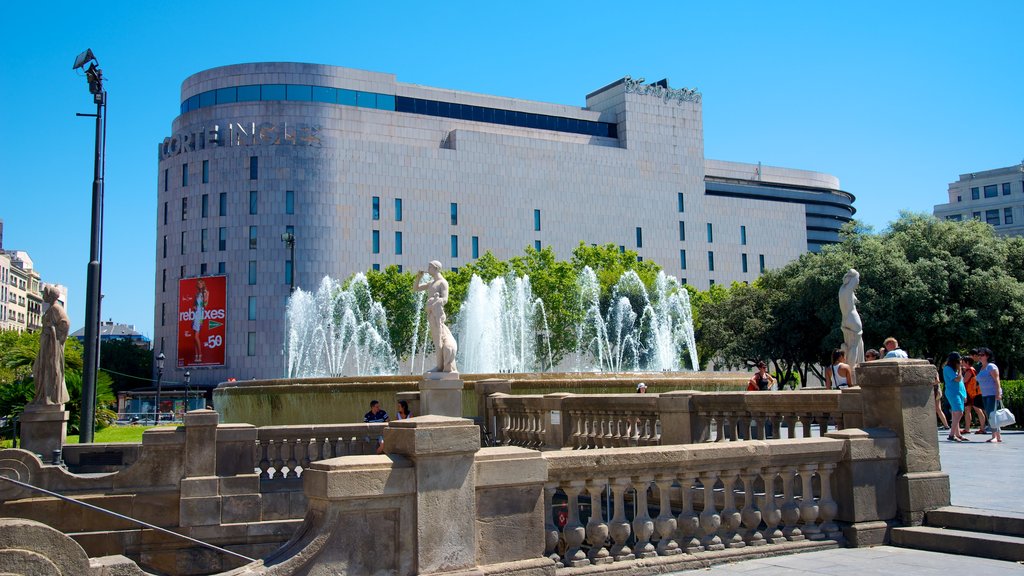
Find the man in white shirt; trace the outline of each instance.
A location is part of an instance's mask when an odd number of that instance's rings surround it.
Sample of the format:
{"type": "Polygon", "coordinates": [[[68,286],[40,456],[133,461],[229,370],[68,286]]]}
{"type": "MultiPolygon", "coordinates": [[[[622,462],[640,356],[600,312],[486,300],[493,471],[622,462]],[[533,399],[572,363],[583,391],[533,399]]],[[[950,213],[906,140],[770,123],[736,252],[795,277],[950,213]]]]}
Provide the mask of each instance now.
{"type": "Polygon", "coordinates": [[[893,337],[889,337],[884,340],[884,346],[887,352],[883,358],[888,359],[895,358],[900,359],[907,359],[908,357],[907,353],[899,347],[898,341],[893,337]]]}

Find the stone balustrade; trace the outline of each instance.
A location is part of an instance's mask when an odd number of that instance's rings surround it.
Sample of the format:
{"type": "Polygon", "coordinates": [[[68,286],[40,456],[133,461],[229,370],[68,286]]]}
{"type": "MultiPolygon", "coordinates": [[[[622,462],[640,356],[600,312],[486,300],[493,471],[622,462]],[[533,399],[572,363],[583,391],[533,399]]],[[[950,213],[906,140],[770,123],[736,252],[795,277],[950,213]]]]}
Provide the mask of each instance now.
{"type": "Polygon", "coordinates": [[[861,427],[863,420],[863,405],[860,388],[839,390],[780,392],[708,392],[682,391],[659,394],[610,394],[578,395],[570,394],[524,395],[492,394],[487,400],[489,413],[494,415],[498,443],[543,450],[568,448],[583,449],[699,443],[709,441],[723,442],[749,439],[768,440],[803,437],[822,436],[827,430],[861,427]]]}
{"type": "Polygon", "coordinates": [[[845,441],[826,437],[773,442],[753,441],[741,443],[553,452],[543,453],[548,466],[548,479],[544,488],[545,510],[545,556],[555,561],[559,567],[578,567],[654,557],[810,540],[842,541],[842,533],[836,522],[838,503],[833,497],[833,474],[843,457],[845,441]]]}
{"type": "Polygon", "coordinates": [[[313,462],[348,455],[374,454],[386,423],[369,424],[265,426],[258,428],[255,449],[256,471],[262,480],[292,478],[301,477],[302,473],[313,462]]]}

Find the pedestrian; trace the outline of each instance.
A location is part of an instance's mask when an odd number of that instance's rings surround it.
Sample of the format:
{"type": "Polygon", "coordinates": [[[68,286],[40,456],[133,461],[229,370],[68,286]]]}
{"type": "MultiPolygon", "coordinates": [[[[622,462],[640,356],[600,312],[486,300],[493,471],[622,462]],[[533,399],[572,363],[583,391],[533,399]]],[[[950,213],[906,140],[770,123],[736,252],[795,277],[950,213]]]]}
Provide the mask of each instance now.
{"type": "Polygon", "coordinates": [[[411,418],[412,416],[407,400],[400,400],[397,404],[397,420],[405,420],[411,418]]]}
{"type": "Polygon", "coordinates": [[[641,394],[645,394],[647,391],[647,386],[646,384],[641,382],[642,383],[638,383],[636,389],[636,393],[641,394]]]}
{"type": "Polygon", "coordinates": [[[896,338],[890,336],[884,340],[883,344],[886,352],[884,356],[885,359],[889,359],[893,358],[900,359],[908,359],[908,354],[900,348],[896,338]]]}
{"type": "Polygon", "coordinates": [[[969,355],[963,356],[961,362],[965,388],[967,395],[964,415],[965,419],[964,428],[966,433],[970,433],[972,413],[977,417],[979,423],[978,430],[974,433],[980,435],[985,433],[986,421],[987,419],[983,407],[983,402],[981,392],[976,377],[977,373],[973,365],[973,355],[977,355],[977,349],[972,349],[969,355]]]}
{"type": "Polygon", "coordinates": [[[769,391],[776,384],[776,380],[772,375],[767,372],[767,364],[762,360],[757,363],[757,367],[758,371],[752,376],[748,382],[748,386],[747,391],[769,391]]]}
{"type": "Polygon", "coordinates": [[[943,378],[945,385],[945,395],[950,406],[951,416],[951,426],[948,441],[965,442],[970,440],[962,435],[960,423],[964,410],[964,404],[967,395],[963,380],[963,375],[961,357],[958,352],[950,352],[943,370],[943,378]]]}
{"type": "Polygon", "coordinates": [[[853,375],[850,366],[845,363],[846,359],[845,351],[841,349],[836,349],[832,352],[831,359],[831,364],[825,374],[825,389],[831,389],[833,388],[838,389],[848,388],[853,380],[853,375]]]}
{"type": "Polygon", "coordinates": [[[866,362],[878,360],[880,357],[879,351],[870,347],[865,353],[865,360],[866,362]]]}
{"type": "MultiPolygon", "coordinates": [[[[378,400],[372,400],[370,403],[370,411],[364,415],[364,423],[386,423],[388,420],[388,416],[387,412],[381,409],[380,404],[378,400]]],[[[376,451],[377,455],[383,453],[383,445],[384,439],[382,434],[377,437],[378,445],[376,451]]]]}
{"type": "MultiPolygon", "coordinates": [[[[981,363],[982,367],[979,371],[976,378],[981,391],[985,415],[989,415],[996,410],[997,404],[1002,399],[1002,392],[998,367],[994,364],[992,351],[988,348],[979,348],[975,359],[981,363]]],[[[1000,427],[989,418],[989,424],[993,436],[985,442],[1002,443],[1000,427]]]]}

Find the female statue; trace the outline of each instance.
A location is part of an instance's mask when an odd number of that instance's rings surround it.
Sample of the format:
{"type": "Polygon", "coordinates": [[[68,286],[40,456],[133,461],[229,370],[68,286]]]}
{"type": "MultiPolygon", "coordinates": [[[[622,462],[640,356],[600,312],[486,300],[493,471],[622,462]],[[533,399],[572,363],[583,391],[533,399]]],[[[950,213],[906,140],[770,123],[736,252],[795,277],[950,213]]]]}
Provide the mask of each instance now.
{"type": "Polygon", "coordinates": [[[64,377],[64,347],[69,331],[69,319],[62,305],[57,301],[59,294],[56,288],[50,285],[45,285],[42,290],[43,300],[51,306],[43,315],[39,351],[33,367],[33,371],[36,393],[32,404],[43,405],[62,405],[70,400],[64,377]]]}
{"type": "Polygon", "coordinates": [[[449,329],[445,324],[446,318],[444,307],[448,300],[449,288],[448,283],[441,274],[441,264],[437,261],[430,261],[427,272],[433,280],[421,285],[421,280],[424,275],[424,271],[418,271],[414,281],[414,290],[427,292],[427,309],[428,323],[436,352],[437,364],[430,372],[457,372],[455,359],[457,350],[457,344],[449,329]]]}

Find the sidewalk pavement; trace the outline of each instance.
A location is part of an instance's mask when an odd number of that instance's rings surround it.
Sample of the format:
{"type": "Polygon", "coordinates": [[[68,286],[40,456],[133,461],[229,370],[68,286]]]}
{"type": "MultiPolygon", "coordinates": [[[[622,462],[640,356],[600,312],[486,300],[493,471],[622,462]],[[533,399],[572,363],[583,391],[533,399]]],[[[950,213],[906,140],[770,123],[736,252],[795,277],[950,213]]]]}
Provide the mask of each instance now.
{"type": "MultiPolygon", "coordinates": [[[[698,572],[713,574],[749,574],[760,576],[946,576],[953,574],[972,576],[999,576],[1024,573],[1024,565],[1018,563],[886,546],[870,548],[846,548],[788,555],[716,565],[698,572]]],[[[1024,513],[1024,499],[1020,498],[1019,480],[1024,478],[1024,431],[1004,431],[1002,444],[985,443],[989,435],[970,435],[971,442],[959,443],[947,441],[948,431],[938,431],[942,469],[950,475],[952,505],[1020,513],[1024,513]]],[[[672,573],[676,576],[691,576],[699,570],[672,573]]]]}

